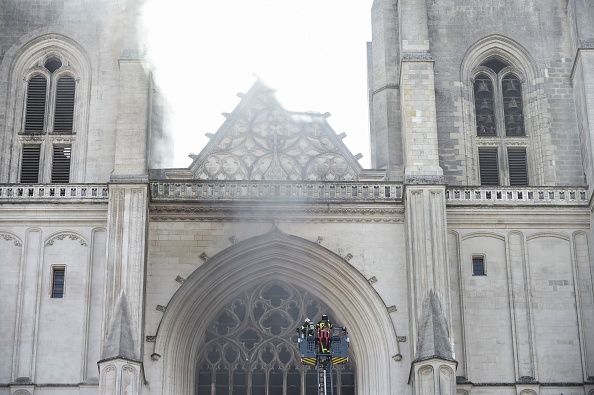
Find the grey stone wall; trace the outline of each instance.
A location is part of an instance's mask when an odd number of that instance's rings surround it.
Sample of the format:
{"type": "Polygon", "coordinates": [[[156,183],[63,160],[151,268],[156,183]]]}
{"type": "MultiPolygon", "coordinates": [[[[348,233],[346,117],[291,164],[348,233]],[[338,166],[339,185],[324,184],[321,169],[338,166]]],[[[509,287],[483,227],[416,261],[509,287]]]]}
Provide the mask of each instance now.
{"type": "MultiPolygon", "coordinates": [[[[566,1],[524,1],[520,3],[506,0],[465,2],[464,1],[428,1],[428,10],[431,54],[435,57],[435,78],[440,159],[448,184],[464,184],[469,182],[469,168],[473,166],[464,152],[464,145],[469,133],[474,132],[461,112],[461,92],[468,87],[470,81],[461,81],[461,69],[464,56],[473,43],[491,35],[501,35],[514,41],[524,48],[532,59],[535,74],[539,80],[524,82],[530,85],[537,85],[536,94],[540,103],[540,113],[534,116],[545,120],[536,128],[544,147],[535,160],[548,161],[547,166],[554,166],[553,174],[544,171],[541,182],[547,185],[582,185],[584,181],[581,163],[580,145],[577,130],[574,102],[570,78],[573,56],[570,43],[570,32],[566,9],[566,1]]],[[[541,168],[541,163],[533,163],[534,168],[541,168]]]]}
{"type": "MultiPolygon", "coordinates": [[[[7,113],[10,109],[7,92],[11,76],[11,67],[18,58],[20,50],[30,41],[46,34],[58,34],[73,40],[81,46],[90,59],[92,73],[91,78],[92,93],[89,102],[81,104],[88,107],[88,138],[86,144],[86,173],[83,182],[106,182],[113,168],[115,144],[115,128],[117,113],[118,76],[119,72],[118,62],[121,52],[121,27],[132,22],[124,19],[126,7],[123,0],[112,2],[99,1],[93,2],[47,0],[33,1],[3,0],[0,6],[0,90],[0,129],[4,132],[7,113]]],[[[3,156],[14,155],[4,138],[0,143],[3,156]]]]}

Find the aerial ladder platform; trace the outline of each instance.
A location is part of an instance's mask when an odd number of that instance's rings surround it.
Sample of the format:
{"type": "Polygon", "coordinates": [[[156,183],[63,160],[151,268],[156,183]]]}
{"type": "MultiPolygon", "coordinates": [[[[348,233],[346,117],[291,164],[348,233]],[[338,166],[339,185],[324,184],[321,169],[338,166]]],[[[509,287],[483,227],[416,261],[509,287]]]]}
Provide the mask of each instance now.
{"type": "Polygon", "coordinates": [[[298,343],[302,364],[316,366],[318,382],[318,390],[317,395],[333,395],[334,384],[332,371],[334,365],[343,364],[348,362],[348,357],[349,339],[346,327],[333,327],[332,323],[328,320],[327,315],[323,315],[321,321],[315,324],[308,319],[297,331],[299,334],[298,343]]]}

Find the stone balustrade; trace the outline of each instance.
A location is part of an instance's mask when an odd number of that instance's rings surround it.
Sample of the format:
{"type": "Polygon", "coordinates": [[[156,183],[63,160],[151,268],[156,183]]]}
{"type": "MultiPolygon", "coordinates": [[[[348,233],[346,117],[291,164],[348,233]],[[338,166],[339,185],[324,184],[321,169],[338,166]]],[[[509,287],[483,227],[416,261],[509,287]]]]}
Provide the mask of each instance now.
{"type": "Polygon", "coordinates": [[[529,205],[539,204],[548,205],[588,205],[588,192],[587,188],[579,187],[448,187],[446,190],[446,205],[453,205],[520,205],[524,204],[529,205]]]}
{"type": "Polygon", "coordinates": [[[104,184],[0,184],[0,203],[13,202],[17,203],[26,202],[34,202],[57,201],[64,202],[103,201],[107,201],[108,197],[108,187],[104,184]]]}
{"type": "Polygon", "coordinates": [[[151,196],[153,201],[168,201],[172,200],[187,201],[229,200],[302,201],[365,202],[402,202],[402,183],[375,182],[294,182],[290,183],[269,181],[211,181],[195,180],[185,181],[151,182],[151,196]]]}

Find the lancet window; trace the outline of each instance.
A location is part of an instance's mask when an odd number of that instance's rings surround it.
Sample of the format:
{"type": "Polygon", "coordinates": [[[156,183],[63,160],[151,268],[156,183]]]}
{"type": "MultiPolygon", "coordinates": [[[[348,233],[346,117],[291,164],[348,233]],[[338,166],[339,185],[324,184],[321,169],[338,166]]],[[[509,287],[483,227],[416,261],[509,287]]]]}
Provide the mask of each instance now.
{"type": "Polygon", "coordinates": [[[477,142],[478,142],[478,162],[481,185],[504,185],[517,186],[528,185],[528,167],[526,130],[524,118],[524,101],[522,91],[522,83],[519,72],[513,67],[497,59],[492,59],[483,63],[476,71],[473,83],[474,89],[474,100],[477,142]]]}
{"type": "Polygon", "coordinates": [[[24,117],[21,135],[22,135],[21,161],[19,182],[25,183],[50,182],[55,183],[68,183],[70,178],[71,152],[70,136],[74,133],[73,125],[74,119],[76,82],[71,70],[58,56],[51,56],[42,63],[32,68],[27,82],[24,111],[24,117]]]}

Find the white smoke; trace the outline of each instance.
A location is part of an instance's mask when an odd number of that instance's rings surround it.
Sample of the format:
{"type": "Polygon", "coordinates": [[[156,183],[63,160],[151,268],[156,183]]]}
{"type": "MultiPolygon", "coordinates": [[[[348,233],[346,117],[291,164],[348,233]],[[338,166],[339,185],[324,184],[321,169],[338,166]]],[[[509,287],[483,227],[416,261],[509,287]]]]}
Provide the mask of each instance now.
{"type": "Polygon", "coordinates": [[[361,163],[368,163],[368,110],[366,92],[367,86],[365,42],[370,40],[370,9],[372,0],[218,0],[214,1],[194,0],[146,0],[142,12],[142,35],[158,86],[173,110],[169,126],[174,136],[174,167],[186,167],[191,160],[186,156],[190,152],[199,152],[208,140],[204,133],[214,133],[223,122],[222,112],[231,112],[239,100],[234,94],[247,91],[255,80],[254,74],[260,76],[269,86],[277,91],[277,97],[288,110],[326,112],[333,113],[329,121],[337,133],[346,132],[349,137],[344,141],[355,153],[362,152],[365,156],[361,163]]]}

